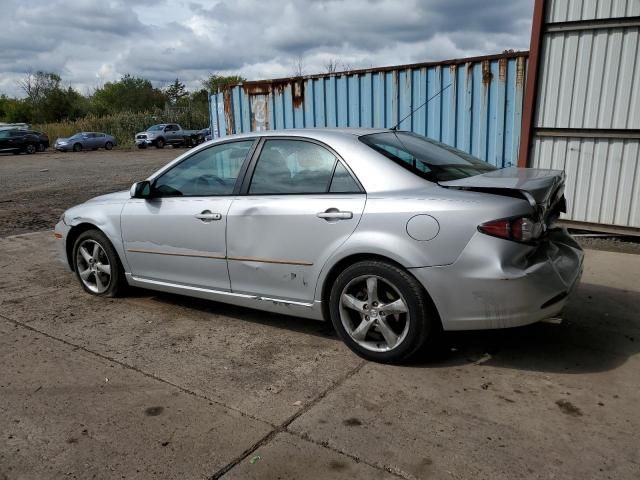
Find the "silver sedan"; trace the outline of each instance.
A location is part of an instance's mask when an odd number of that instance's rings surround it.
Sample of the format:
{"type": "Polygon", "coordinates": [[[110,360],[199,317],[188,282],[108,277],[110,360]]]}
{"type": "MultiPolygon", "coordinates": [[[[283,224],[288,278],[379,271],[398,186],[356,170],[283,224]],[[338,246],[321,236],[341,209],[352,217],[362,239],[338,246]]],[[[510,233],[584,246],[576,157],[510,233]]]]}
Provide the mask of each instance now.
{"type": "Polygon", "coordinates": [[[77,152],[88,149],[95,150],[102,148],[110,150],[117,145],[116,139],[111,135],[99,132],[81,132],[67,138],[57,138],[54,144],[55,150],[62,151],[72,151],[77,152]]]}
{"type": "Polygon", "coordinates": [[[65,211],[55,229],[61,256],[87,293],[109,297],[121,294],[127,285],[187,295],[301,317],[330,321],[349,348],[367,359],[384,362],[403,362],[435,340],[439,331],[514,327],[559,314],[582,273],[583,254],[578,244],[555,222],[566,206],[562,171],[512,168],[498,169],[465,153],[416,134],[390,130],[316,129],[262,132],[232,136],[206,143],[184,154],[127,191],[103,195],[65,211]]]}

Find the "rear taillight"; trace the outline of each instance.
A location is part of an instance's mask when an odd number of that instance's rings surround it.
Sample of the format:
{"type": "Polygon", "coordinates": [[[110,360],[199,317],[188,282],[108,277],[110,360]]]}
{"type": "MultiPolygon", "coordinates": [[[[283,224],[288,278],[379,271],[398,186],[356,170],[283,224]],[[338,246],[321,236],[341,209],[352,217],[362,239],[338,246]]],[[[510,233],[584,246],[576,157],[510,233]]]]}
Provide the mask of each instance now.
{"type": "Polygon", "coordinates": [[[522,218],[500,219],[484,223],[478,226],[479,231],[488,235],[515,241],[524,242],[529,242],[534,241],[540,238],[544,230],[542,223],[536,221],[527,217],[520,217],[522,218]]]}

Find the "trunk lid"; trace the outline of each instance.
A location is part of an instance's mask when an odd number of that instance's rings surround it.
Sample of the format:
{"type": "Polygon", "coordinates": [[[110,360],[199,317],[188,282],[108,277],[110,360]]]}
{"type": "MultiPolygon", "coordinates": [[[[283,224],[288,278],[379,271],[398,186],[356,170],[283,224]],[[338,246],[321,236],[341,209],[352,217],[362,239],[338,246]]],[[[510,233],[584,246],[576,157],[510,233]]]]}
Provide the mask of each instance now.
{"type": "Polygon", "coordinates": [[[477,191],[483,191],[494,194],[510,196],[519,195],[526,199],[539,215],[541,219],[548,220],[550,216],[558,217],[561,212],[566,212],[566,203],[564,196],[565,172],[560,170],[509,167],[492,171],[487,173],[450,181],[437,182],[443,187],[477,191]]]}

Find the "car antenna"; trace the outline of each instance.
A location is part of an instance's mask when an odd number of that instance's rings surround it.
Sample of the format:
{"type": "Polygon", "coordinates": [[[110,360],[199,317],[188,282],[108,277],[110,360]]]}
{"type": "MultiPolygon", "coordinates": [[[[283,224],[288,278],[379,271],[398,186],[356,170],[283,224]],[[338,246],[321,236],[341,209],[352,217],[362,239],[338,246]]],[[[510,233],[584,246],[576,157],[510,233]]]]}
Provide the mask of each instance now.
{"type": "Polygon", "coordinates": [[[439,95],[452,85],[450,83],[446,86],[429,98],[423,103],[414,109],[408,114],[399,121],[395,126],[391,128],[392,131],[396,131],[402,122],[412,115],[418,110],[424,106],[433,99],[437,96],[439,95]]]}

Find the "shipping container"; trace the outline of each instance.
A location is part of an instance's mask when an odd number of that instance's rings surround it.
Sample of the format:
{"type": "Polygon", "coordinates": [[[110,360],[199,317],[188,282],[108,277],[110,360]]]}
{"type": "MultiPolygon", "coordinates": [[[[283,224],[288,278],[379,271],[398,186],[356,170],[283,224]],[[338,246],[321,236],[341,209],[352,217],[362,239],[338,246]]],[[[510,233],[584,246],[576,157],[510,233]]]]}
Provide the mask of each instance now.
{"type": "Polygon", "coordinates": [[[216,137],[237,133],[273,129],[331,127],[363,127],[390,128],[398,125],[400,129],[419,133],[463,150],[500,167],[517,164],[527,59],[527,51],[481,57],[379,68],[310,76],[246,82],[211,96],[210,101],[212,134],[216,137]]]}

